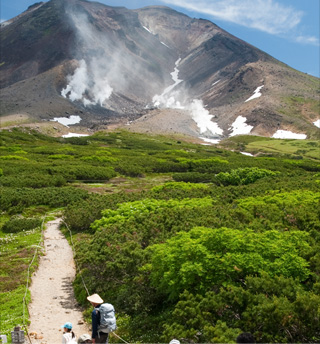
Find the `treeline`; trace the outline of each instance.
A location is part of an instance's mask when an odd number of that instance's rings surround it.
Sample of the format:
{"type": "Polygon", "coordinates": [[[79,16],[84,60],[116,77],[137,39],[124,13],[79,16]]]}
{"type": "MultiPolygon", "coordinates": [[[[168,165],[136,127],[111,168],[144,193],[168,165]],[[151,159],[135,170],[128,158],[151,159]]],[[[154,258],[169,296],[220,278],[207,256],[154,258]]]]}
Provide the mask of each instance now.
{"type": "Polygon", "coordinates": [[[53,139],[27,130],[3,131],[1,151],[1,204],[4,217],[2,232],[15,232],[38,225],[31,214],[64,206],[64,220],[73,233],[76,246],[76,258],[81,271],[74,284],[77,300],[87,306],[83,279],[91,293],[96,292],[116,307],[118,320],[118,334],[129,342],[167,342],[174,337],[184,342],[234,342],[240,331],[252,332],[258,342],[317,342],[320,338],[320,255],[319,251],[320,231],[320,165],[318,161],[287,156],[250,157],[215,147],[190,144],[166,138],[119,132],[67,139],[53,139]],[[135,192],[93,193],[88,191],[85,182],[107,182],[115,176],[140,180],[155,177],[164,176],[171,181],[135,192]]]}

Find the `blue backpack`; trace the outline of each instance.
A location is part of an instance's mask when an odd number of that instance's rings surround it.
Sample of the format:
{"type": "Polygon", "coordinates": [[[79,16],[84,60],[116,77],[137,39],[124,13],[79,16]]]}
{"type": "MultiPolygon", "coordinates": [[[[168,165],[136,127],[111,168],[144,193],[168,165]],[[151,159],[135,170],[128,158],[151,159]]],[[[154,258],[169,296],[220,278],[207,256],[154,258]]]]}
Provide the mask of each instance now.
{"type": "Polygon", "coordinates": [[[116,325],[115,310],[112,304],[107,303],[103,303],[97,309],[100,314],[100,324],[97,330],[105,333],[109,333],[115,331],[117,327],[116,325]]]}

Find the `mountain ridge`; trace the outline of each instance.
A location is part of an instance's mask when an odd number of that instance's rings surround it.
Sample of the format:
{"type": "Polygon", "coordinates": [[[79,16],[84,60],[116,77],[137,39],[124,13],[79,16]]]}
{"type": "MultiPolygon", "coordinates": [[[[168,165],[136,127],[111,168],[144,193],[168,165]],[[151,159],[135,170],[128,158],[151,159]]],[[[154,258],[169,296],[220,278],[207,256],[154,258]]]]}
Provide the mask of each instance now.
{"type": "MultiPolygon", "coordinates": [[[[250,134],[271,136],[279,129],[302,133],[311,138],[317,137],[319,131],[312,123],[319,119],[319,90],[317,86],[319,79],[294,70],[266,53],[227,32],[208,20],[191,18],[166,6],[148,6],[130,11],[124,7],[114,7],[94,2],[78,0],[52,0],[33,5],[22,15],[1,26],[1,44],[2,58],[0,62],[1,78],[1,116],[23,113],[33,122],[71,114],[81,115],[81,125],[96,130],[129,121],[131,130],[139,130],[139,125],[131,125],[142,116],[154,115],[153,109],[159,107],[159,114],[171,108],[182,110],[198,124],[198,134],[211,138],[222,138],[232,135],[232,126],[239,117],[245,118],[247,127],[252,126],[250,134]],[[247,101],[260,86],[262,92],[255,99],[247,101]],[[207,124],[201,130],[201,122],[205,120],[207,124]],[[164,93],[171,84],[172,90],[164,93]],[[206,120],[211,117],[212,125],[206,120]],[[213,123],[219,130],[212,129],[213,123]]],[[[159,123],[159,132],[167,131],[159,123]]]]}

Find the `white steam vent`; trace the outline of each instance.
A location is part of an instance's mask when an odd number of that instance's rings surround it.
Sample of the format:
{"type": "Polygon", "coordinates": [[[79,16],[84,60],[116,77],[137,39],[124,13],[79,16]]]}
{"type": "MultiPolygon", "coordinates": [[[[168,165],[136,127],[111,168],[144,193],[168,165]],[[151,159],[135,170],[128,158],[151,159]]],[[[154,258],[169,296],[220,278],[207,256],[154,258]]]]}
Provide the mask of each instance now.
{"type": "Polygon", "coordinates": [[[202,100],[196,99],[195,98],[189,106],[189,108],[191,112],[192,118],[196,123],[200,131],[200,134],[207,134],[208,136],[212,136],[214,137],[219,136],[223,134],[223,130],[218,126],[218,124],[212,121],[213,115],[210,115],[208,110],[204,108],[202,100]]]}
{"type": "Polygon", "coordinates": [[[179,90],[175,90],[175,87],[183,81],[178,77],[179,73],[178,67],[180,63],[181,59],[180,57],[175,63],[174,71],[170,73],[171,76],[174,83],[169,86],[159,95],[155,95],[153,98],[153,102],[154,106],[161,108],[165,108],[182,109],[186,110],[190,112],[192,118],[197,125],[199,129],[200,134],[208,136],[210,138],[214,137],[214,138],[218,137],[223,134],[223,130],[219,128],[218,124],[212,121],[213,115],[210,115],[208,110],[204,107],[202,99],[193,99],[191,102],[186,100],[188,98],[185,91],[181,88],[179,90]]]}
{"type": "Polygon", "coordinates": [[[172,90],[177,86],[177,85],[183,81],[183,80],[179,79],[178,76],[179,72],[178,68],[177,68],[181,60],[181,58],[179,58],[175,63],[175,67],[173,72],[171,73],[170,74],[174,83],[166,88],[165,89],[162,93],[161,95],[155,95],[153,98],[153,102],[154,106],[158,107],[171,108],[178,108],[182,109],[185,108],[181,105],[180,101],[176,100],[176,98],[179,94],[180,93],[172,90]]]}
{"type": "Polygon", "coordinates": [[[110,97],[112,93],[113,89],[109,84],[108,79],[106,74],[101,73],[101,69],[98,70],[94,68],[88,68],[87,64],[85,60],[81,60],[79,63],[79,67],[75,70],[74,74],[67,76],[68,84],[66,88],[62,89],[61,94],[64,98],[68,98],[72,101],[82,101],[85,106],[90,105],[96,105],[105,106],[107,101],[110,97]],[[90,72],[87,70],[90,69],[90,72]]]}

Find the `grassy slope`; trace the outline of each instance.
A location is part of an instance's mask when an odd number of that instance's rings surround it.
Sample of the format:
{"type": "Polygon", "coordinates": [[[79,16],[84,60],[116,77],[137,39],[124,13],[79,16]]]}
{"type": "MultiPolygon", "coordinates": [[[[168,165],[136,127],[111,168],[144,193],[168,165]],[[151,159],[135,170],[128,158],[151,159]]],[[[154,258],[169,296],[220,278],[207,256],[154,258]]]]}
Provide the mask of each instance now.
{"type": "Polygon", "coordinates": [[[303,159],[312,159],[316,161],[320,161],[320,142],[315,140],[304,140],[284,139],[286,140],[252,136],[235,136],[237,137],[232,137],[221,142],[220,146],[225,148],[248,152],[253,154],[262,153],[269,154],[273,154],[276,156],[285,156],[303,159]]]}
{"type": "MultiPolygon", "coordinates": [[[[173,140],[163,136],[149,136],[124,132],[115,132],[108,135],[98,133],[92,138],[58,140],[26,131],[13,130],[12,132],[3,132],[1,155],[21,157],[28,160],[0,160],[5,176],[12,174],[16,176],[25,173],[33,173],[34,168],[44,171],[49,166],[55,166],[61,164],[66,168],[77,162],[84,165],[90,165],[90,160],[80,159],[95,156],[102,156],[107,160],[95,162],[92,167],[113,165],[119,162],[136,161],[139,168],[139,176],[135,177],[125,176],[119,171],[117,177],[106,183],[85,184],[78,180],[70,185],[92,192],[96,191],[112,193],[120,191],[134,191],[147,190],[156,185],[162,184],[166,181],[171,179],[172,172],[153,173],[144,164],[154,158],[159,162],[169,161],[174,162],[184,158],[195,160],[216,157],[227,158],[234,167],[241,166],[249,166],[257,160],[215,147],[202,146],[173,140]],[[60,154],[60,159],[52,160],[50,156],[60,154]],[[108,161],[108,157],[115,158],[108,161]]],[[[17,323],[24,324],[22,301],[25,291],[26,281],[26,268],[30,262],[41,237],[40,229],[35,229],[30,231],[13,234],[8,234],[0,231],[0,297],[1,333],[8,334],[17,323]]],[[[279,140],[248,136],[234,137],[221,143],[221,147],[255,153],[260,152],[271,153],[275,157],[283,155],[287,158],[298,157],[304,159],[320,160],[316,153],[319,148],[319,143],[315,141],[279,140]]],[[[23,209],[22,216],[29,217],[41,217],[54,206],[35,204],[23,209]]],[[[10,209],[3,212],[1,216],[1,227],[16,212],[10,209]]],[[[37,266],[37,258],[31,269],[32,272],[37,266]]],[[[268,164],[267,160],[262,163],[268,164]]]]}

